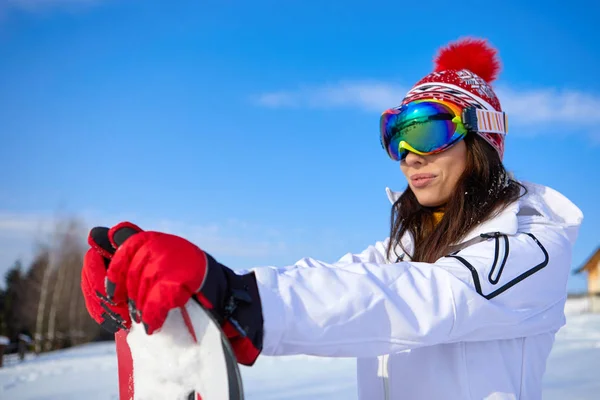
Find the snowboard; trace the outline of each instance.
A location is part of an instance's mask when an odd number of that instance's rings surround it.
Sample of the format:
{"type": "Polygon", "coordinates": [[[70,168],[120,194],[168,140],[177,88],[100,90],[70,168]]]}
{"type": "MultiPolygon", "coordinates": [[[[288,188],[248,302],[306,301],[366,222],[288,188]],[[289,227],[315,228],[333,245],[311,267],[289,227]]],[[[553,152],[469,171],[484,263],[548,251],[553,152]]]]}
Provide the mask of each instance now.
{"type": "Polygon", "coordinates": [[[118,366],[119,386],[119,400],[244,400],[242,380],[236,359],[228,340],[213,316],[192,298],[184,307],[170,311],[167,318],[160,331],[147,335],[142,324],[133,323],[129,332],[119,331],[115,336],[118,366]]]}

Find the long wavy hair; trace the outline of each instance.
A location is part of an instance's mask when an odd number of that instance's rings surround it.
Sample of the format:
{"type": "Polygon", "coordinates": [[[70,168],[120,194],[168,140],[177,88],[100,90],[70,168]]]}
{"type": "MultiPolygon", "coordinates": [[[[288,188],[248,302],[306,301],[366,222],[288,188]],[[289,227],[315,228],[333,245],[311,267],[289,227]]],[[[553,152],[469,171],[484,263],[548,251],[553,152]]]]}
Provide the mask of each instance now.
{"type": "Polygon", "coordinates": [[[475,134],[468,134],[464,140],[467,147],[467,157],[466,168],[457,183],[456,187],[447,203],[442,206],[444,214],[440,222],[435,225],[433,215],[436,208],[425,207],[420,204],[409,186],[393,205],[391,215],[390,240],[387,252],[388,259],[393,260],[399,256],[396,251],[398,246],[415,261],[432,263],[450,253],[450,248],[476,226],[490,219],[507,206],[517,200],[526,190],[523,185],[511,178],[505,168],[497,152],[483,139],[475,134]],[[401,239],[407,232],[414,238],[414,250],[410,255],[402,244],[401,239]]]}

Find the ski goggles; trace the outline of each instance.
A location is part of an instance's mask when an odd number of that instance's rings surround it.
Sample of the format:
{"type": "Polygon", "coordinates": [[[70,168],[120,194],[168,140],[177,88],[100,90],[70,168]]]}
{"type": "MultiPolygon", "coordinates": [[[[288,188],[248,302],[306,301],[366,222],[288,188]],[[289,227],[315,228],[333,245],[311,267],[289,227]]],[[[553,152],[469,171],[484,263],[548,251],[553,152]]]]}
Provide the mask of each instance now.
{"type": "Polygon", "coordinates": [[[435,154],[444,151],[464,138],[468,132],[481,132],[506,134],[507,121],[505,112],[482,110],[475,107],[467,107],[463,109],[450,102],[432,99],[425,99],[411,102],[385,111],[380,118],[380,136],[381,144],[391,159],[395,161],[403,160],[409,151],[421,155],[435,154]]]}

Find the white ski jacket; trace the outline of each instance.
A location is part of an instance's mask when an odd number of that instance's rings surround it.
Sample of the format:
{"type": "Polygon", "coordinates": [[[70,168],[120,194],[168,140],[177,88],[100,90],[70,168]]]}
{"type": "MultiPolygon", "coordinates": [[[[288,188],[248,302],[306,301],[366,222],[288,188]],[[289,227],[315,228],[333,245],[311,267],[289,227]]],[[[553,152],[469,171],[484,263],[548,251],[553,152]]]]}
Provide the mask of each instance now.
{"type": "MultiPolygon", "coordinates": [[[[357,357],[358,390],[360,400],[417,399],[541,399],[542,379],[555,334],[565,322],[564,307],[572,250],[583,216],[581,211],[564,196],[550,188],[525,182],[528,194],[496,216],[473,230],[463,241],[464,248],[433,263],[412,262],[406,257],[402,260],[387,260],[385,254],[389,238],[371,246],[359,254],[348,254],[332,264],[307,258],[285,268],[265,267],[255,268],[264,315],[264,355],[304,354],[328,357],[357,357]]],[[[391,202],[400,195],[387,189],[391,202]]],[[[412,244],[408,238],[405,242],[409,250],[412,244]]]]}

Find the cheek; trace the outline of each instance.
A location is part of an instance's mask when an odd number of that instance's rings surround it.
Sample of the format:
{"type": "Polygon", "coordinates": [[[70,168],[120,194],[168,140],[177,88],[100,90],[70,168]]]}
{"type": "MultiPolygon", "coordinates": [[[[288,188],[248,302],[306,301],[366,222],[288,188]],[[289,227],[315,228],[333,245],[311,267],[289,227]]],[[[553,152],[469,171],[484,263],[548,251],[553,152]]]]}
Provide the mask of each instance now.
{"type": "Polygon", "coordinates": [[[453,148],[454,151],[452,155],[451,159],[448,164],[452,170],[453,174],[459,177],[463,173],[466,168],[467,160],[467,149],[463,140],[458,145],[453,148]]]}
{"type": "Polygon", "coordinates": [[[400,162],[400,169],[405,178],[409,177],[408,176],[408,168],[405,164],[405,162],[400,162]]]}
{"type": "Polygon", "coordinates": [[[446,185],[445,185],[448,190],[453,190],[466,168],[467,158],[466,151],[459,151],[454,154],[450,157],[444,160],[444,165],[442,168],[444,172],[444,176],[446,185]]]}
{"type": "Polygon", "coordinates": [[[453,183],[456,183],[459,179],[460,177],[463,173],[466,167],[466,160],[455,160],[457,161],[453,163],[449,166],[449,170],[453,183]]]}

